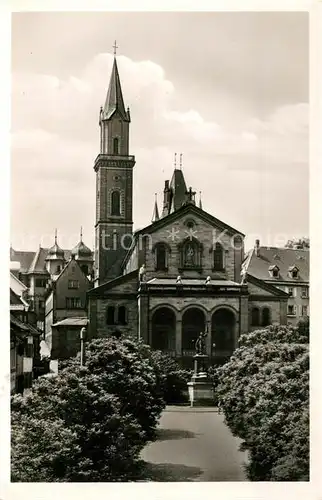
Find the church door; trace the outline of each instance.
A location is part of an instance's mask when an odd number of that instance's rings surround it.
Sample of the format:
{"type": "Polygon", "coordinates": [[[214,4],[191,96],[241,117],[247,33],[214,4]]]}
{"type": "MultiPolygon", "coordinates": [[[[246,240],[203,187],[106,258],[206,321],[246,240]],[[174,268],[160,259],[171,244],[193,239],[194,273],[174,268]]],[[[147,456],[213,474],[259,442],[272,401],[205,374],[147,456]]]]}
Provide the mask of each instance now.
{"type": "Polygon", "coordinates": [[[161,350],[162,351],[167,352],[171,355],[175,355],[175,342],[176,320],[174,312],[169,308],[163,307],[156,310],[152,318],[152,335],[151,344],[153,349],[161,350]]]}
{"type": "Polygon", "coordinates": [[[235,347],[235,331],[236,325],[235,314],[230,310],[225,308],[221,308],[214,312],[212,319],[212,357],[216,359],[219,363],[227,360],[232,354],[235,347]]]}

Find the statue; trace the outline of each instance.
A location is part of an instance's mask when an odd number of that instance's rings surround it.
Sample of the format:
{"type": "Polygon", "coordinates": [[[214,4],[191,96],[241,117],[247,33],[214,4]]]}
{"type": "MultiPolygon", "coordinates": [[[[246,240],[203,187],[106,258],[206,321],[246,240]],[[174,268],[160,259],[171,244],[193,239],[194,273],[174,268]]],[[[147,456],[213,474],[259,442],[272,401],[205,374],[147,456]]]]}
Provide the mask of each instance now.
{"type": "Polygon", "coordinates": [[[205,338],[207,335],[207,333],[200,332],[199,336],[195,343],[195,348],[197,356],[198,355],[202,355],[206,354],[206,351],[205,338]]]}
{"type": "Polygon", "coordinates": [[[145,278],[145,274],[146,270],[145,269],[145,264],[144,264],[140,267],[139,272],[139,281],[142,282],[143,282],[145,278]]]}
{"type": "Polygon", "coordinates": [[[185,257],[185,265],[192,266],[195,264],[195,253],[193,244],[188,244],[186,248],[185,257]]]}

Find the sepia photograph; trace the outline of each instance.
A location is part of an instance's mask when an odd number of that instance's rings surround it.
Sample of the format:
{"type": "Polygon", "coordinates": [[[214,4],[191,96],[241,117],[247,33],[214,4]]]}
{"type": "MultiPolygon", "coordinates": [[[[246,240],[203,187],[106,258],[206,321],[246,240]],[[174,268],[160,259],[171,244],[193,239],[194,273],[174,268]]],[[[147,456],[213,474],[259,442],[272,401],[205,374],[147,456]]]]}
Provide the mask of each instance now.
{"type": "Polygon", "coordinates": [[[12,12],[11,20],[10,243],[10,479],[12,483],[207,482],[310,482],[309,345],[310,319],[309,128],[309,12],[300,11],[276,11],[58,12],[12,12]]]}

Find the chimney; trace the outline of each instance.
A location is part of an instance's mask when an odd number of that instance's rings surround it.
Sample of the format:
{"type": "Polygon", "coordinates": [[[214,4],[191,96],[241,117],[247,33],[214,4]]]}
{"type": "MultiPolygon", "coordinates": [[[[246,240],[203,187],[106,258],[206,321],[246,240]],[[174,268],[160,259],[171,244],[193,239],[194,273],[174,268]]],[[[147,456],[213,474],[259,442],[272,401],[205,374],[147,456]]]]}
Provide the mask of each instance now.
{"type": "Polygon", "coordinates": [[[259,256],[260,252],[260,241],[261,240],[257,239],[255,241],[255,248],[254,246],[255,251],[255,255],[258,256],[259,256]]]}

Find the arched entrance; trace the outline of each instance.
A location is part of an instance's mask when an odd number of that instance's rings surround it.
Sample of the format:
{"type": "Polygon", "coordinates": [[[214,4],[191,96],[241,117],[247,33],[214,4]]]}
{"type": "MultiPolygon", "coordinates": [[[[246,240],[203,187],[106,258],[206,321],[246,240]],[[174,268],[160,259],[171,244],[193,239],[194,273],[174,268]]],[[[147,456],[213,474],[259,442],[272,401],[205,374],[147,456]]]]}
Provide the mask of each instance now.
{"type": "Polygon", "coordinates": [[[175,342],[176,320],[175,314],[170,308],[166,307],[161,307],[155,311],[152,317],[152,335],[151,344],[152,348],[159,350],[164,351],[175,354],[175,342]]]}
{"type": "Polygon", "coordinates": [[[235,335],[236,321],[235,314],[229,309],[225,308],[221,308],[216,310],[212,316],[211,331],[212,339],[212,357],[216,357],[216,362],[223,362],[229,358],[235,349],[235,335]]]}
{"type": "Polygon", "coordinates": [[[199,308],[191,307],[185,311],[182,317],[182,355],[183,365],[187,367],[192,368],[193,364],[193,357],[195,354],[195,343],[200,333],[201,332],[205,332],[205,315],[203,311],[199,308]]]}

